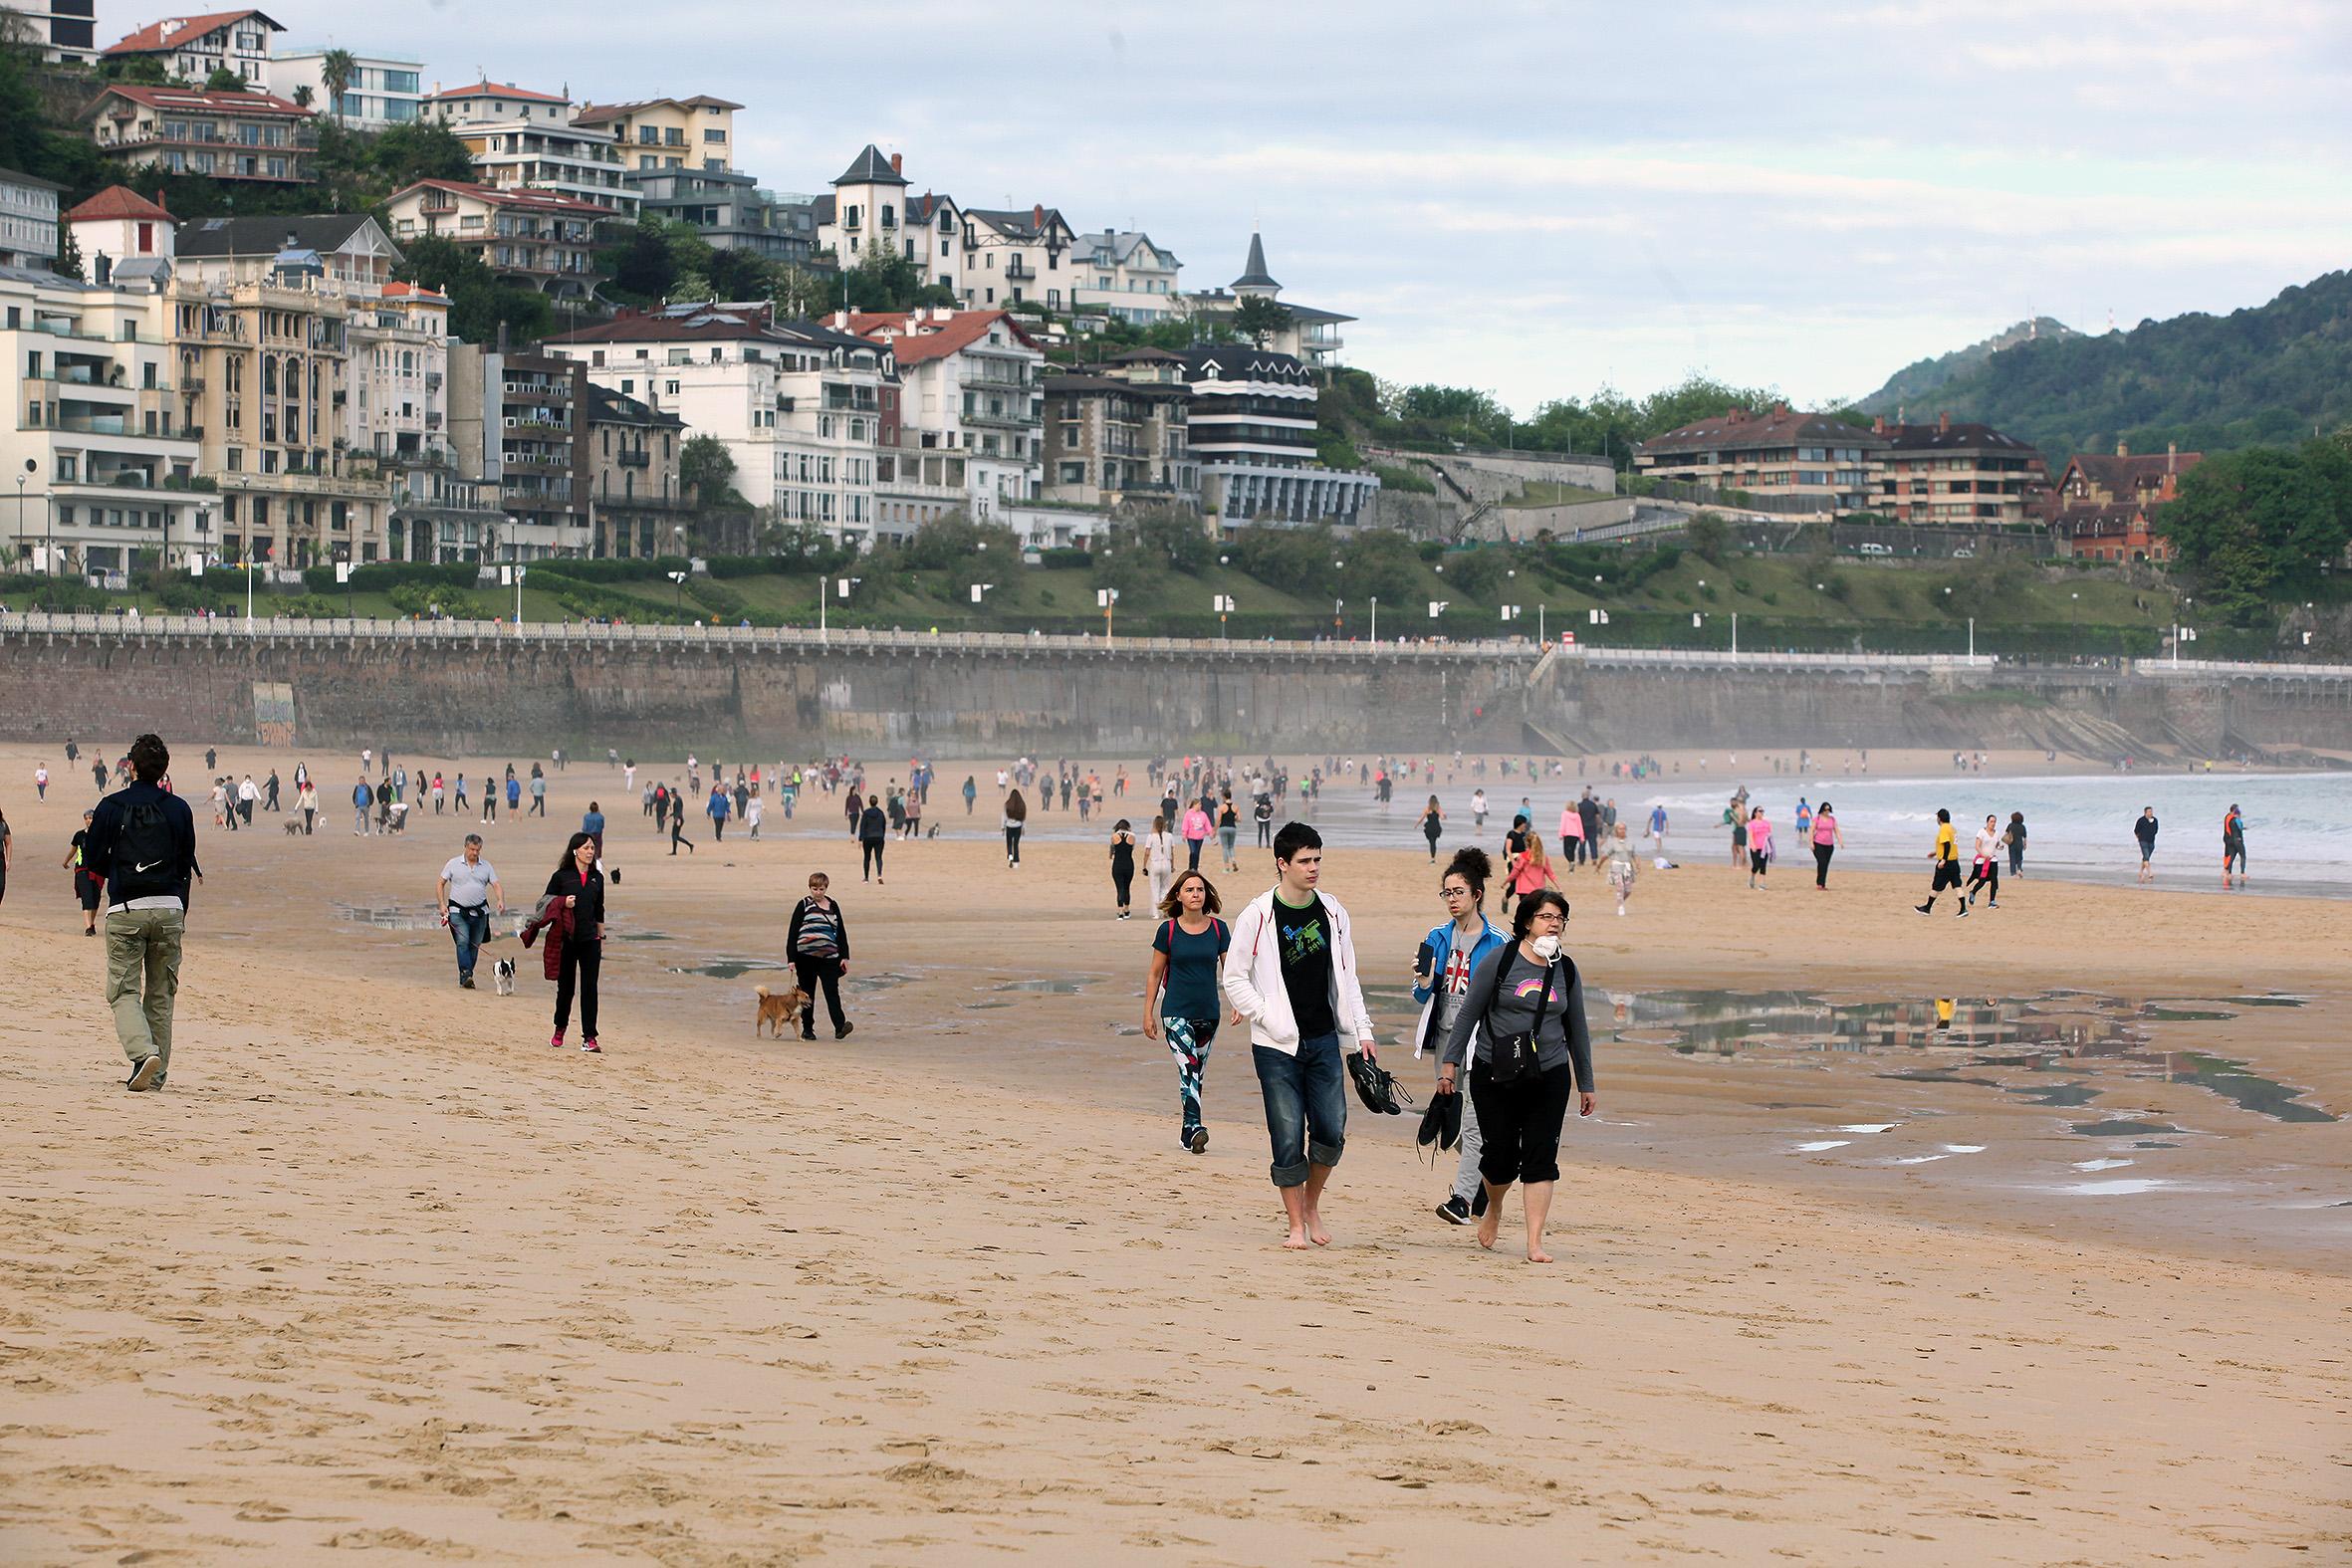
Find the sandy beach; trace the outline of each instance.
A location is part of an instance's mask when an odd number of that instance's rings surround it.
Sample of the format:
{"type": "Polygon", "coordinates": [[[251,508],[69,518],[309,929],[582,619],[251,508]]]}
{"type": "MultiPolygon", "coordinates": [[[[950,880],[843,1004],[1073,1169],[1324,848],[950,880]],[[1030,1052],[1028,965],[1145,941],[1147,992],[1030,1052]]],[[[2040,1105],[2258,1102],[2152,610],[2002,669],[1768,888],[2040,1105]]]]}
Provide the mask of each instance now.
{"type": "MultiPolygon", "coordinates": [[[[351,836],[351,759],[312,757],[325,804],[318,836],[219,832],[197,811],[205,880],[191,914],[169,1090],[131,1097],[100,992],[100,961],[57,865],[91,785],[53,754],[50,800],[31,802],[31,751],[0,747],[16,863],[0,913],[0,1561],[33,1563],[424,1560],[733,1563],[1654,1561],[1982,1563],[2301,1562],[2352,1558],[2352,1076],[2339,1029],[2352,932],[2343,903],[2025,882],[1967,922],[1911,914],[1925,877],[1863,872],[1750,893],[1724,864],[1646,876],[1623,920],[1584,874],[1567,940],[1590,989],[1601,1113],[1568,1129],[1549,1268],[1484,1252],[1430,1214],[1447,1177],[1414,1160],[1410,1121],[1352,1111],[1323,1252],[1286,1253],[1246,1039],[1229,1029],[1210,1057],[1207,1154],[1180,1152],[1168,1051],[1139,1033],[1149,926],[1112,922],[1102,848],[1043,831],[1009,872],[991,810],[935,793],[940,839],[890,846],[886,887],[862,886],[836,810],[821,796],[795,821],[672,859],[600,762],[551,777],[550,816],[483,828],[512,904],[535,896],[591,794],[607,807],[613,887],[601,1059],[552,1050],[536,953],[514,998],[458,991],[432,882],[466,825],[427,814],[397,839],[351,836]],[[810,869],[827,869],[852,923],[852,1040],[755,1042],[750,997],[810,869]],[[1673,998],[1781,996],[1829,1020],[1959,999],[1962,1038],[1763,1031],[1734,1050],[1687,1021],[1748,1005],[1673,998]]],[[[1422,853],[1352,848],[1328,860],[1370,979],[1398,988],[1438,905],[1422,853]]],[[[1418,1093],[1428,1082],[1381,996],[1382,1053],[1418,1093]]],[[[294,754],[223,751],[222,770],[291,773],[294,754]]],[[[1266,885],[1264,854],[1245,851],[1232,905],[1266,885]]]]}

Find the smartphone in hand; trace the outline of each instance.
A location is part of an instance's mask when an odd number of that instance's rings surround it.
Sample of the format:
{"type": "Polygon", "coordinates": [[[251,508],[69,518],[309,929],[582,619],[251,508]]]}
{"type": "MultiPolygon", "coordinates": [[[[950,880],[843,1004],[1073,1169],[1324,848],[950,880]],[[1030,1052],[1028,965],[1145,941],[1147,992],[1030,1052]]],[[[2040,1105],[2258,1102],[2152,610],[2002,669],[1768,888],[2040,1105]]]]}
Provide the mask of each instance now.
{"type": "Polygon", "coordinates": [[[1415,972],[1426,982],[1432,973],[1434,961],[1434,949],[1431,943],[1425,940],[1419,944],[1415,967],[1415,972]]]}

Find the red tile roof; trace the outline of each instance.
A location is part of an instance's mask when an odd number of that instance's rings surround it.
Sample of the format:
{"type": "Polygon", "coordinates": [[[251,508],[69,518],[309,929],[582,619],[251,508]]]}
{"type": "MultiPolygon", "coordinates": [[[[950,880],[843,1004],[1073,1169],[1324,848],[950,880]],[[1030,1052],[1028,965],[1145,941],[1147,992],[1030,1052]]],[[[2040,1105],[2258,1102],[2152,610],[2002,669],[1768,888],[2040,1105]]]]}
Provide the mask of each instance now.
{"type": "Polygon", "coordinates": [[[63,215],[68,222],[113,220],[119,219],[177,221],[164,207],[120,185],[106,188],[63,215]]]}
{"type": "Polygon", "coordinates": [[[308,117],[309,112],[294,102],[260,91],[210,93],[194,89],[137,86],[116,83],[108,87],[84,113],[87,118],[109,97],[118,97],[152,110],[206,112],[281,115],[308,117]]]}
{"type": "Polygon", "coordinates": [[[553,192],[526,188],[502,188],[466,182],[432,179],[415,182],[388,199],[396,201],[416,190],[431,188],[483,201],[494,205],[527,207],[533,210],[609,218],[615,216],[612,210],[590,202],[553,192]]]}
{"type": "Polygon", "coordinates": [[[844,329],[857,336],[888,343],[901,367],[952,354],[983,338],[993,326],[1002,321],[1021,344],[1035,348],[1038,344],[1005,311],[981,311],[954,312],[945,322],[930,320],[927,313],[849,313],[844,329]],[[924,318],[910,325],[910,316],[919,314],[924,318]]]}
{"type": "Polygon", "coordinates": [[[472,85],[436,92],[427,96],[428,101],[454,100],[472,97],[510,98],[538,103],[565,104],[571,102],[566,98],[522,89],[516,86],[491,83],[487,79],[472,85]]]}
{"type": "Polygon", "coordinates": [[[166,52],[190,43],[219,28],[249,17],[259,17],[272,31],[283,31],[283,26],[257,10],[243,9],[154,22],[133,32],[104,51],[105,56],[134,55],[166,52]]]}
{"type": "Polygon", "coordinates": [[[395,280],[385,284],[381,292],[386,299],[413,299],[428,303],[449,304],[449,298],[435,291],[402,281],[395,280]]]}

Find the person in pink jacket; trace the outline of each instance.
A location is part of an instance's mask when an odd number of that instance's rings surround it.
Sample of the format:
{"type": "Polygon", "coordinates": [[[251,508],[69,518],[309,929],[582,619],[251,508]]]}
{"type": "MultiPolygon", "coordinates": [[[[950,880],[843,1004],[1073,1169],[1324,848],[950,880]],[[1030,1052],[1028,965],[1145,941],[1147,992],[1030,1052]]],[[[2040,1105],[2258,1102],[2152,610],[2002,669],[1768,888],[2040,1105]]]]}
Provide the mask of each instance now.
{"type": "Polygon", "coordinates": [[[1197,870],[1202,849],[1212,830],[1210,814],[1196,800],[1183,817],[1181,833],[1187,844],[1190,856],[1188,869],[1197,870]]]}
{"type": "Polygon", "coordinates": [[[1747,847],[1749,855],[1749,887],[1762,889],[1772,853],[1772,828],[1765,816],[1764,808],[1761,805],[1754,808],[1747,826],[1747,847]]]}
{"type": "Polygon", "coordinates": [[[1585,849],[1583,818],[1576,801],[1572,800],[1563,807],[1559,827],[1561,863],[1571,868],[1578,862],[1579,852],[1585,849]]]}

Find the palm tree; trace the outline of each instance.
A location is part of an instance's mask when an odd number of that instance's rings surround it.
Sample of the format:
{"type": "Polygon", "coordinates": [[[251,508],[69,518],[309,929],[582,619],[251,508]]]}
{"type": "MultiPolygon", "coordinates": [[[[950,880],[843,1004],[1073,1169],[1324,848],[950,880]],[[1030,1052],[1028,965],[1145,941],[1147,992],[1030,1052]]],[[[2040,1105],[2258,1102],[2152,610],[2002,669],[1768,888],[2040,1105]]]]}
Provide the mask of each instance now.
{"type": "Polygon", "coordinates": [[[342,48],[333,48],[326,51],[321,58],[321,72],[323,83],[330,95],[337,122],[342,124],[344,116],[344,97],[352,85],[357,70],[354,58],[350,51],[342,48]]]}
{"type": "Polygon", "coordinates": [[[309,109],[314,101],[315,96],[311,88],[306,84],[296,86],[291,100],[299,107],[309,109]]]}

